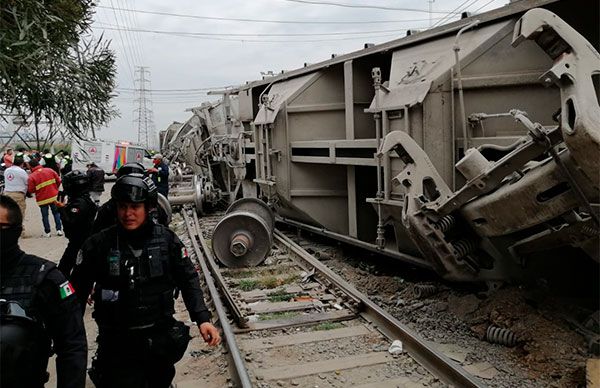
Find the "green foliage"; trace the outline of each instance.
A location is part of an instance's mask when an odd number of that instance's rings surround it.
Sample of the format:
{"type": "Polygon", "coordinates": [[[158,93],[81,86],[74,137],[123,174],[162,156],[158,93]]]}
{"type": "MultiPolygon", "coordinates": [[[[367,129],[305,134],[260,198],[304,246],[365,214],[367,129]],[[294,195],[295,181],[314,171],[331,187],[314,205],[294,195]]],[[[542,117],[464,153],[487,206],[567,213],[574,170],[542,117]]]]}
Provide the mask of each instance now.
{"type": "Polygon", "coordinates": [[[268,299],[271,302],[275,302],[288,301],[298,295],[291,293],[287,293],[284,288],[279,288],[281,289],[278,289],[274,292],[269,294],[268,299]]]}
{"type": "Polygon", "coordinates": [[[243,291],[250,291],[258,287],[258,283],[256,280],[250,279],[241,279],[239,283],[238,288],[239,288],[243,291]]]}
{"type": "Polygon", "coordinates": [[[283,311],[285,312],[281,312],[262,314],[259,316],[259,320],[262,321],[270,320],[279,319],[291,318],[299,315],[299,312],[291,311],[283,311]]]}
{"type": "Polygon", "coordinates": [[[93,40],[89,34],[95,4],[93,0],[1,0],[0,5],[0,107],[7,113],[15,114],[25,119],[31,118],[36,126],[40,121],[48,121],[51,125],[62,127],[77,138],[82,138],[87,131],[104,124],[117,114],[111,103],[116,69],[114,54],[103,39],[93,40]]]}

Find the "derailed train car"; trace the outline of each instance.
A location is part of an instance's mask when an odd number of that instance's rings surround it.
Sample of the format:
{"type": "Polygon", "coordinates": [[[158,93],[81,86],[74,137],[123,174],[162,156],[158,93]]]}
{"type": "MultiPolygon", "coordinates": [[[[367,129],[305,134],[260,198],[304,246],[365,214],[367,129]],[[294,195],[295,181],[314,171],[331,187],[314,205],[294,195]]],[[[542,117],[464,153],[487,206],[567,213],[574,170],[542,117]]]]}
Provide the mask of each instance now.
{"type": "Polygon", "coordinates": [[[244,153],[245,181],[257,183],[261,194],[287,222],[418,265],[432,268],[447,279],[462,281],[489,281],[519,278],[528,260],[543,252],[567,247],[582,256],[598,261],[598,221],[600,134],[598,27],[598,1],[520,0],[496,10],[413,35],[238,87],[236,120],[241,128],[252,129],[252,141],[240,136],[238,156],[244,153]]]}
{"type": "Polygon", "coordinates": [[[196,177],[194,184],[198,188],[200,200],[196,201],[200,211],[214,206],[221,202],[231,203],[234,199],[242,194],[242,184],[246,176],[246,167],[245,142],[252,134],[238,118],[238,100],[236,95],[231,96],[228,92],[224,91],[223,96],[219,101],[212,103],[204,103],[197,107],[189,109],[193,115],[184,123],[174,123],[166,130],[161,148],[168,159],[175,162],[176,173],[193,173],[196,177]]]}

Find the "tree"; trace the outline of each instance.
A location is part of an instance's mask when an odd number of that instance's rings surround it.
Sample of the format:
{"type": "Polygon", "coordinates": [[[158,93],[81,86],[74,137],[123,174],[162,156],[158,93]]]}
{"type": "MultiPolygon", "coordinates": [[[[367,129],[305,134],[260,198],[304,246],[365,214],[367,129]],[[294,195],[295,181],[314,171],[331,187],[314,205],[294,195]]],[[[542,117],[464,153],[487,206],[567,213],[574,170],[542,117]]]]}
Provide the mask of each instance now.
{"type": "Polygon", "coordinates": [[[104,38],[92,39],[90,31],[95,4],[93,0],[0,0],[0,105],[4,111],[33,122],[37,134],[39,122],[45,121],[53,128],[62,128],[77,138],[84,138],[88,131],[107,123],[117,113],[111,101],[115,84],[115,57],[104,38]]]}

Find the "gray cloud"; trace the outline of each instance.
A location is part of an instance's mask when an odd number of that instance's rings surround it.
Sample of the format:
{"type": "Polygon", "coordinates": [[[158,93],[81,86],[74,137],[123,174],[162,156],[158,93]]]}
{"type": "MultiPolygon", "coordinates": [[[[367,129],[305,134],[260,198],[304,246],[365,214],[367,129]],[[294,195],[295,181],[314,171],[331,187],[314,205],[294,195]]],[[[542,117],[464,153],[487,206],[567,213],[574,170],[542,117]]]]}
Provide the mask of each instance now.
{"type": "MultiPolygon", "coordinates": [[[[183,89],[233,85],[260,78],[260,72],[268,70],[279,71],[301,67],[304,62],[315,63],[330,58],[332,53],[347,53],[360,49],[365,42],[380,43],[404,36],[404,31],[388,37],[373,37],[381,34],[367,34],[352,40],[335,40],[315,42],[298,42],[298,40],[318,40],[348,38],[357,35],[278,37],[222,37],[229,39],[246,39],[247,41],[227,41],[145,33],[128,33],[102,29],[103,26],[127,23],[129,27],[150,30],[197,32],[255,34],[293,34],[369,31],[428,27],[429,21],[398,23],[331,25],[254,23],[204,20],[136,13],[99,8],[96,13],[94,35],[99,36],[102,32],[112,43],[112,48],[117,52],[118,88],[134,89],[131,66],[139,65],[148,66],[151,72],[151,89],[183,89]],[[281,40],[281,43],[249,42],[249,40],[281,40]]],[[[104,0],[99,3],[104,7],[124,8],[181,14],[241,18],[292,20],[350,20],[363,21],[428,19],[428,13],[345,8],[294,3],[281,0],[223,0],[219,1],[193,0],[162,1],[154,0],[104,0]]],[[[184,94],[170,95],[156,92],[153,96],[154,120],[157,132],[172,122],[186,120],[189,116],[185,109],[205,101],[214,100],[214,96],[184,94]]],[[[137,141],[137,128],[133,125],[134,93],[123,93],[113,101],[122,115],[100,131],[100,138],[137,141]]],[[[433,10],[451,11],[463,3],[472,11],[485,5],[479,12],[503,6],[508,0],[438,0],[433,3],[433,10]]],[[[335,2],[351,4],[374,4],[393,7],[428,8],[428,1],[400,0],[334,0],[335,2]]],[[[432,14],[436,19],[444,15],[432,14]]]]}

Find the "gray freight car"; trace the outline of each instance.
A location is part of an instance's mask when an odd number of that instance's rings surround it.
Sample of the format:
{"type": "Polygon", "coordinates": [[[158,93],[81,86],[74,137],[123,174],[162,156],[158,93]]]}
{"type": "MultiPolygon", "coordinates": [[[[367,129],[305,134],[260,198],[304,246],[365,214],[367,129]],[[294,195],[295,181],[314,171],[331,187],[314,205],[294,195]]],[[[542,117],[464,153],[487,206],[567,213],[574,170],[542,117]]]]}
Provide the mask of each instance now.
{"type": "Polygon", "coordinates": [[[520,0],[499,9],[396,40],[245,85],[236,90],[239,107],[235,115],[241,126],[253,130],[252,142],[244,140],[245,157],[246,179],[258,184],[262,196],[290,223],[433,269],[450,280],[496,280],[518,277],[526,260],[540,251],[568,246],[598,261],[598,205],[600,133],[598,30],[598,1],[520,0]]]}

